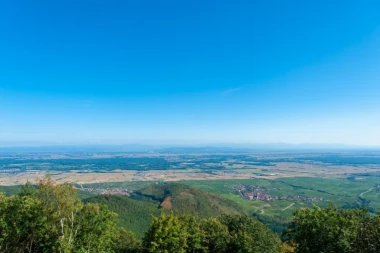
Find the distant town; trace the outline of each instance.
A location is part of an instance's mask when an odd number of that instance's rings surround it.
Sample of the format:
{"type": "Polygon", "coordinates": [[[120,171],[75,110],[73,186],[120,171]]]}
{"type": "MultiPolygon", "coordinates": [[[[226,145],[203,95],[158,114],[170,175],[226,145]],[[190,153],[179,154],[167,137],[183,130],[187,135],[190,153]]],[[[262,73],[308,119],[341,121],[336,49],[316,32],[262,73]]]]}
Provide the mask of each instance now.
{"type": "Polygon", "coordinates": [[[264,201],[277,200],[298,201],[311,202],[328,201],[328,200],[322,197],[317,197],[302,195],[291,196],[287,195],[278,196],[267,193],[266,191],[271,190],[281,190],[277,188],[272,188],[268,189],[264,187],[260,186],[252,185],[237,185],[230,188],[234,190],[238,191],[242,198],[247,199],[253,201],[264,201]]]}
{"type": "Polygon", "coordinates": [[[130,192],[131,193],[128,189],[124,188],[87,188],[81,187],[76,189],[83,191],[95,193],[102,195],[119,195],[130,196],[130,192]]]}

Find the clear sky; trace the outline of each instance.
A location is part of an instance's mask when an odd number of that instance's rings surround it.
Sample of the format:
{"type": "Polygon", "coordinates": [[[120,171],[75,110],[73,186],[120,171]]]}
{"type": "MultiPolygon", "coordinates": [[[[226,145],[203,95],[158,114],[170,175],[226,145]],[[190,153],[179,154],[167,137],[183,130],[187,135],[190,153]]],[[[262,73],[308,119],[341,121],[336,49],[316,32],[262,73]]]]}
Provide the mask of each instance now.
{"type": "Polygon", "coordinates": [[[0,4],[0,144],[19,143],[65,143],[69,144],[102,143],[112,144],[131,143],[172,144],[233,143],[339,143],[380,146],[380,0],[290,1],[277,0],[217,1],[203,0],[179,1],[155,0],[85,1],[81,0],[33,1],[3,0],[0,4]]]}

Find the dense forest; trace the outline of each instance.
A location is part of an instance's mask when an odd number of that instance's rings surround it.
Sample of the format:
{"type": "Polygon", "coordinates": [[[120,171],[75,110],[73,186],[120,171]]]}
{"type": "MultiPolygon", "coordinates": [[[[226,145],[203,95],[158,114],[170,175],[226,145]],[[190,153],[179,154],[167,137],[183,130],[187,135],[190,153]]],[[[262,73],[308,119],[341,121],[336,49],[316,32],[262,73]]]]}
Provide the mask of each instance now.
{"type": "Polygon", "coordinates": [[[380,215],[371,215],[366,209],[350,209],[340,210],[333,206],[328,208],[298,209],[295,213],[292,221],[281,237],[255,218],[245,215],[231,202],[199,190],[176,184],[159,187],[154,186],[141,190],[131,198],[119,196],[96,196],[81,201],[76,190],[71,184],[56,184],[49,178],[45,178],[35,186],[27,184],[20,188],[17,194],[10,196],[0,193],[0,252],[59,252],[66,253],[83,252],[126,253],[171,252],[188,253],[238,252],[242,253],[329,252],[362,252],[370,253],[380,252],[380,215]],[[136,228],[145,222],[144,231],[138,231],[135,237],[136,228]],[[147,201],[141,202],[132,198],[143,198],[147,201]],[[144,218],[148,213],[152,215],[150,220],[144,218]],[[187,208],[189,212],[183,212],[187,208]]]}
{"type": "Polygon", "coordinates": [[[125,227],[134,232],[138,238],[142,238],[145,232],[148,228],[151,221],[150,215],[159,215],[161,210],[173,211],[177,215],[193,215],[202,218],[206,218],[219,216],[223,214],[245,214],[240,205],[232,201],[190,186],[174,183],[168,184],[158,184],[149,186],[135,192],[131,196],[105,195],[99,195],[83,199],[83,202],[88,203],[103,204],[107,206],[109,210],[118,214],[118,225],[125,227]]]}

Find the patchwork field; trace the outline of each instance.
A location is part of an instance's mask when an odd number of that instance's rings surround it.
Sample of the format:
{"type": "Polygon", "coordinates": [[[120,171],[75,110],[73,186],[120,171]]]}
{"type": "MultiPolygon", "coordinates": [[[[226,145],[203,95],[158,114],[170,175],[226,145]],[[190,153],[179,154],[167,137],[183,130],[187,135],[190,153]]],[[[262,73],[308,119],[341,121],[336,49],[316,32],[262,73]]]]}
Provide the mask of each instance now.
{"type": "Polygon", "coordinates": [[[121,195],[130,195],[135,191],[147,186],[175,182],[195,187],[221,196],[240,204],[248,214],[253,215],[270,225],[274,231],[281,231],[297,208],[317,206],[325,207],[333,203],[341,208],[364,207],[375,213],[380,209],[380,152],[347,152],[333,153],[329,152],[275,153],[167,153],[163,152],[150,154],[145,153],[81,154],[29,154],[19,155],[9,154],[0,156],[0,186],[13,186],[36,181],[48,175],[58,183],[71,182],[80,190],[83,196],[104,194],[121,195]]]}
{"type": "MultiPolygon", "coordinates": [[[[33,182],[49,174],[56,181],[60,183],[67,182],[82,184],[108,182],[143,181],[171,181],[194,180],[216,180],[239,179],[275,179],[297,177],[334,178],[346,178],[351,176],[356,177],[372,175],[380,175],[380,165],[342,165],[340,166],[328,164],[311,164],[288,162],[275,162],[265,166],[257,165],[243,165],[237,161],[229,161],[228,165],[226,162],[214,163],[206,163],[201,165],[185,164],[185,167],[176,169],[166,168],[158,170],[144,168],[139,170],[119,168],[111,170],[97,169],[92,166],[92,164],[88,164],[86,170],[78,170],[78,167],[73,166],[71,170],[58,170],[54,165],[50,165],[50,169],[46,169],[47,164],[41,169],[29,169],[13,171],[8,169],[0,170],[0,185],[14,185],[23,184],[27,182],[33,182]]],[[[14,168],[24,166],[28,168],[29,164],[25,165],[16,163],[7,166],[14,168]]]]}

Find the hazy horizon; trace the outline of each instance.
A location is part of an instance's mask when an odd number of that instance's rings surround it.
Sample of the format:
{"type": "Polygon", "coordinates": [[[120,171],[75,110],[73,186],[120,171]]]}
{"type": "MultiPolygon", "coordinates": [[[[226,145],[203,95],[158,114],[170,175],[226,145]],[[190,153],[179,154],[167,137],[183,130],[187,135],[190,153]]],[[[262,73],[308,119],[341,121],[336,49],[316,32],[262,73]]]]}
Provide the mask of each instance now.
{"type": "Polygon", "coordinates": [[[182,143],[176,142],[156,143],[152,142],[140,143],[137,142],[133,143],[83,143],[79,142],[75,143],[49,142],[13,142],[5,143],[4,142],[0,145],[0,149],[6,149],[10,148],[15,150],[22,149],[38,149],[40,148],[46,150],[52,149],[52,153],[56,151],[55,148],[60,149],[80,148],[81,150],[103,148],[115,151],[123,151],[128,150],[132,151],[151,150],[156,150],[171,148],[199,149],[208,148],[218,150],[216,149],[247,150],[295,150],[299,151],[306,150],[355,150],[379,150],[380,146],[372,145],[354,145],[338,143],[272,143],[225,143],[221,142],[219,143],[215,142],[211,143],[182,143]]]}
{"type": "Polygon", "coordinates": [[[33,3],[23,0],[1,2],[0,48],[0,147],[32,143],[65,145],[102,144],[114,145],[126,143],[200,145],[231,143],[271,144],[276,143],[323,145],[380,146],[380,1],[331,2],[283,1],[120,1],[40,1],[33,3]]]}

